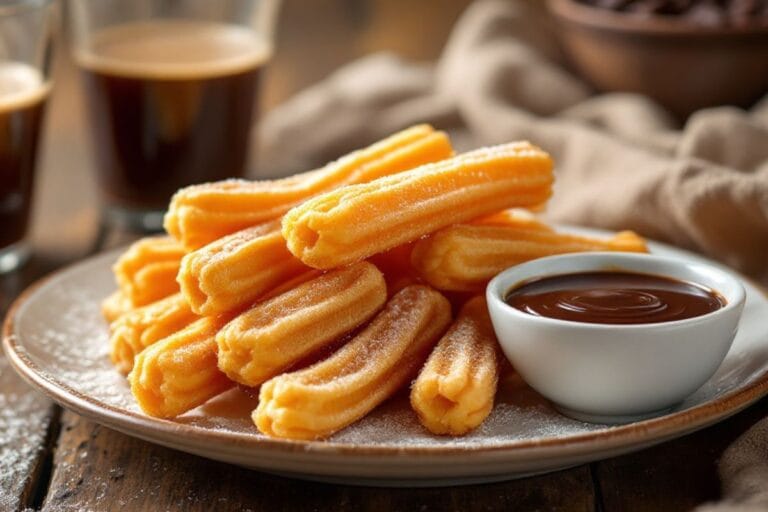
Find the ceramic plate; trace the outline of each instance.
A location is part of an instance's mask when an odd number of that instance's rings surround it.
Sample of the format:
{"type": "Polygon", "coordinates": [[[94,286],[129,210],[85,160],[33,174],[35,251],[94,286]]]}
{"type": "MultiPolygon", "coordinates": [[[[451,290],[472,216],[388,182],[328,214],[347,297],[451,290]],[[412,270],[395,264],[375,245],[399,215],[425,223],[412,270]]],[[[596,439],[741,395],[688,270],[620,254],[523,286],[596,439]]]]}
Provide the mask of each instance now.
{"type": "MultiPolygon", "coordinates": [[[[172,421],[151,418],[142,414],[132,399],[126,381],[111,366],[108,358],[107,327],[100,315],[99,302],[115,289],[110,267],[120,252],[111,252],[94,257],[59,272],[30,288],[17,301],[5,322],[4,347],[13,366],[28,381],[63,406],[118,431],[179,450],[256,469],[319,480],[376,485],[441,485],[499,480],[555,470],[644,448],[720,421],[751,404],[768,392],[768,331],[763,320],[768,316],[768,300],[758,288],[745,282],[748,297],[738,335],[718,372],[701,388],[670,413],[652,419],[613,427],[579,422],[560,415],[549,403],[513,375],[503,379],[493,413],[478,430],[462,438],[430,436],[419,424],[404,395],[388,401],[364,419],[322,442],[297,442],[269,439],[258,433],[248,417],[256,402],[242,391],[235,389],[172,421]]],[[[689,260],[702,260],[698,256],[660,244],[650,244],[653,253],[689,260]]],[[[606,234],[591,230],[576,230],[588,234],[606,234]]]]}

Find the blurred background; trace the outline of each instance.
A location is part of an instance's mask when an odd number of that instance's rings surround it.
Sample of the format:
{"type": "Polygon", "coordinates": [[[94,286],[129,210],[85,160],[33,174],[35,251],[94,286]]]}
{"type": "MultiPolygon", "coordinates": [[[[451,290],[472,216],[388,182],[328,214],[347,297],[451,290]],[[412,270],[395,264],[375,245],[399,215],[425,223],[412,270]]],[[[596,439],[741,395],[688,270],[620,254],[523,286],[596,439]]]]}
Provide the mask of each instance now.
{"type": "MultiPolygon", "coordinates": [[[[388,50],[410,60],[433,60],[438,56],[455,21],[471,0],[431,0],[423,1],[395,0],[284,0],[280,12],[274,56],[268,67],[262,87],[261,102],[262,112],[267,112],[302,89],[322,79],[343,64],[372,52],[388,50]]],[[[88,247],[98,228],[98,193],[95,176],[91,134],[87,130],[83,90],[66,41],[58,40],[56,44],[53,93],[49,101],[38,164],[33,207],[32,243],[41,253],[56,252],[57,258],[77,257],[88,247]],[[74,254],[60,254],[71,250],[74,254]]]]}
{"type": "MultiPolygon", "coordinates": [[[[270,164],[258,167],[258,177],[302,171],[414,123],[429,122],[450,132],[458,149],[530,138],[552,154],[558,162],[558,186],[569,194],[558,194],[547,212],[553,220],[616,229],[630,228],[652,237],[706,253],[754,275],[768,275],[759,247],[768,247],[766,220],[760,201],[766,183],[757,176],[768,169],[768,0],[550,0],[546,2],[534,0],[282,0],[274,55],[267,67],[260,94],[261,119],[280,105],[278,126],[270,126],[272,154],[307,157],[290,162],[285,170],[270,164]],[[367,59],[336,83],[323,80],[346,64],[383,50],[403,60],[367,59]],[[758,219],[734,229],[720,220],[729,218],[758,219]],[[299,92],[315,85],[310,101],[288,101],[299,92]],[[641,171],[644,177],[627,189],[624,172],[637,177],[641,171]],[[442,55],[439,66],[419,68],[413,64],[434,62],[442,55]],[[448,52],[442,53],[458,19],[448,52]]],[[[99,200],[91,135],[87,129],[84,93],[64,34],[59,34],[55,52],[54,83],[42,139],[34,197],[32,244],[38,252],[66,260],[87,254],[99,230],[99,200]]]]}

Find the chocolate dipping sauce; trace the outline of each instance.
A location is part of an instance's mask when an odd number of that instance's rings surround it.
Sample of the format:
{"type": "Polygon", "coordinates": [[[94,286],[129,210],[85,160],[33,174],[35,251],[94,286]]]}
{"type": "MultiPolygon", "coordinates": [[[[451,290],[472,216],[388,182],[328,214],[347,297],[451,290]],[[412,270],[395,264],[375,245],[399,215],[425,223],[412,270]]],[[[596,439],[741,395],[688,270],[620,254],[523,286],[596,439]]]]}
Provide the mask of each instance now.
{"type": "Polygon", "coordinates": [[[700,285],[657,275],[623,272],[603,271],[558,275],[526,281],[508,292],[504,302],[517,309],[532,315],[585,323],[614,324],[645,324],[675,321],[700,316],[722,308],[727,303],[724,297],[717,292],[700,285]]]}

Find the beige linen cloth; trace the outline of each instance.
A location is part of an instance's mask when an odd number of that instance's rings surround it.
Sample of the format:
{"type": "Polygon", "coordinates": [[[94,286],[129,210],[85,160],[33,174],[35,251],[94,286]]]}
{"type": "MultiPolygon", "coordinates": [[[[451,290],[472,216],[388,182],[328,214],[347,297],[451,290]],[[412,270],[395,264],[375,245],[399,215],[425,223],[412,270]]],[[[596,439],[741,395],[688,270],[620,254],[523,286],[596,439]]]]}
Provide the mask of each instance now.
{"type": "MultiPolygon", "coordinates": [[[[747,112],[730,106],[697,111],[681,128],[663,109],[645,97],[632,94],[595,94],[563,66],[552,29],[538,1],[485,0],[476,2],[463,14],[437,64],[411,64],[388,54],[377,54],[353,63],[269,113],[260,132],[260,169],[269,169],[270,176],[311,168],[413,123],[427,122],[449,131],[459,149],[527,138],[552,154],[556,161],[556,188],[546,215],[553,221],[615,229],[633,229],[650,238],[666,241],[714,257],[762,282],[768,284],[768,97],[747,112]]],[[[720,463],[725,501],[706,510],[768,510],[768,424],[765,419],[730,447],[720,463]]]]}

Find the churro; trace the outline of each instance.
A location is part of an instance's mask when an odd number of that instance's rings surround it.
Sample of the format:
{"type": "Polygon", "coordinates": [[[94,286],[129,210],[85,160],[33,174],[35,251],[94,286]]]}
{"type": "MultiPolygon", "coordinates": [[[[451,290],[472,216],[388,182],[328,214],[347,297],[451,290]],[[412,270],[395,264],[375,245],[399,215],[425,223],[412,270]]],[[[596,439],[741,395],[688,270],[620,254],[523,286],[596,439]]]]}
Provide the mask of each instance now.
{"type": "Polygon", "coordinates": [[[359,334],[330,357],[303,370],[280,375],[261,385],[259,404],[252,417],[260,431],[270,436],[297,439],[313,439],[326,437],[358,420],[408,382],[422,365],[428,354],[451,320],[450,305],[442,295],[428,287],[416,285],[405,288],[390,299],[382,312],[359,334]]]}
{"type": "Polygon", "coordinates": [[[449,157],[453,152],[446,133],[434,131],[429,125],[418,125],[393,135],[364,149],[353,152],[315,171],[279,180],[254,182],[234,180],[191,186],[178,191],[172,199],[164,224],[167,231],[189,249],[198,248],[216,239],[254,225],[280,217],[292,207],[317,194],[343,185],[364,182],[449,157]]]}
{"type": "Polygon", "coordinates": [[[177,292],[179,288],[175,279],[178,272],[181,259],[185,252],[182,246],[170,237],[164,236],[155,236],[143,238],[135,242],[122,254],[113,267],[113,271],[121,291],[130,300],[133,307],[139,307],[156,301],[177,292]]]}
{"type": "Polygon", "coordinates": [[[188,254],[183,258],[177,279],[184,295],[193,311],[201,315],[214,315],[249,305],[266,291],[308,270],[309,269],[289,252],[281,233],[279,221],[271,221],[224,237],[188,254]]]}
{"type": "Polygon", "coordinates": [[[541,257],[571,252],[604,251],[647,252],[646,242],[632,231],[621,232],[606,240],[568,234],[522,225],[491,226],[462,224],[445,228],[418,242],[412,252],[412,263],[422,278],[438,289],[458,291],[481,291],[492,277],[510,266],[541,257]]]}
{"type": "Polygon", "coordinates": [[[209,399],[234,385],[217,367],[217,360],[215,336],[226,319],[213,317],[204,317],[146,348],[135,359],[133,369],[129,375],[131,390],[140,408],[150,416],[169,418],[182,414],[204,403],[209,399]]]}
{"type": "Polygon", "coordinates": [[[132,370],[135,356],[147,347],[185,327],[194,321],[199,317],[192,312],[188,304],[181,294],[177,293],[153,303],[136,309],[121,316],[110,325],[110,358],[120,372],[126,374],[132,370]]]}
{"type": "Polygon", "coordinates": [[[510,208],[493,214],[475,219],[467,224],[494,226],[511,226],[521,228],[534,229],[548,231],[553,231],[553,228],[537,218],[532,212],[527,209],[519,208],[510,208]]]}
{"type": "Polygon", "coordinates": [[[539,204],[549,197],[553,180],[551,159],[546,153],[526,142],[517,142],[478,150],[363,184],[347,186],[315,197],[289,211],[283,219],[283,233],[290,251],[308,266],[324,269],[351,263],[411,241],[454,223],[463,222],[508,208],[539,204]]]}
{"type": "Polygon", "coordinates": [[[415,381],[410,394],[410,401],[422,424],[434,434],[463,435],[481,424],[492,410],[498,380],[499,366],[498,343],[495,336],[484,298],[476,297],[466,303],[454,323],[438,343],[415,381]]]}
{"type": "Polygon", "coordinates": [[[386,301],[386,286],[383,276],[375,266],[365,261],[355,265],[326,273],[271,299],[259,303],[233,320],[219,332],[216,338],[218,345],[218,365],[232,380],[250,386],[257,386],[340,338],[374,316],[386,301]]]}
{"type": "Polygon", "coordinates": [[[102,315],[108,323],[112,323],[120,317],[133,309],[133,305],[129,298],[120,290],[118,289],[102,301],[101,306],[101,311],[102,315]]]}

